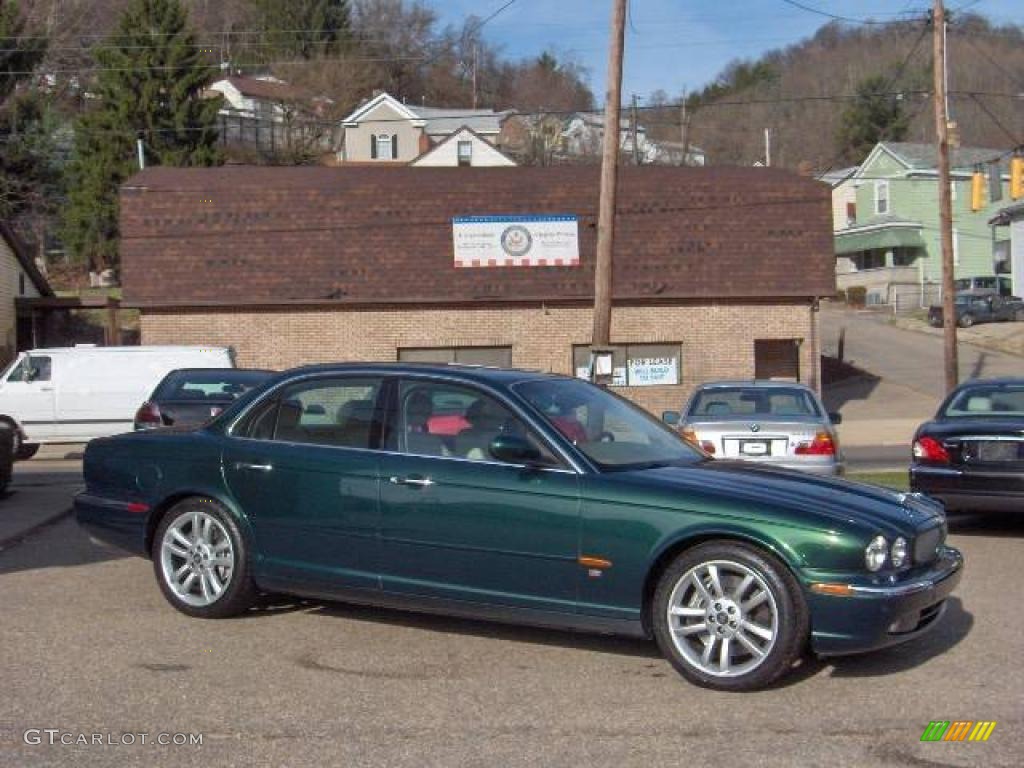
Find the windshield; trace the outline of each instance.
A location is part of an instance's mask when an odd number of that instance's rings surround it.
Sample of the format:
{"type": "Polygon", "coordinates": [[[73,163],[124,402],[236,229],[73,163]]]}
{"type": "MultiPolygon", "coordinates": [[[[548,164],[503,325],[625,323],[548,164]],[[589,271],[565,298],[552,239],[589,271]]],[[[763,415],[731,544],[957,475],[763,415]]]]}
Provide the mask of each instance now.
{"type": "Polygon", "coordinates": [[[724,387],[717,386],[698,391],[693,398],[687,415],[689,420],[695,421],[744,420],[754,418],[762,420],[814,419],[822,418],[822,414],[812,394],[804,389],[795,387],[766,387],[746,386],[724,387]]]}
{"type": "Polygon", "coordinates": [[[1019,384],[991,385],[982,385],[966,387],[953,395],[941,412],[941,416],[949,418],[981,417],[985,416],[1002,417],[1024,417],[1024,383],[1019,384]]]}
{"type": "Polygon", "coordinates": [[[686,443],[676,434],[636,406],[622,398],[587,382],[568,379],[548,379],[517,384],[514,389],[541,413],[547,421],[566,437],[593,462],[603,469],[625,469],[701,461],[705,456],[686,443]]]}
{"type": "Polygon", "coordinates": [[[215,400],[231,400],[261,384],[273,375],[270,371],[246,371],[234,369],[217,369],[206,371],[181,371],[173,373],[165,378],[154,395],[154,399],[160,401],[215,400]]]}

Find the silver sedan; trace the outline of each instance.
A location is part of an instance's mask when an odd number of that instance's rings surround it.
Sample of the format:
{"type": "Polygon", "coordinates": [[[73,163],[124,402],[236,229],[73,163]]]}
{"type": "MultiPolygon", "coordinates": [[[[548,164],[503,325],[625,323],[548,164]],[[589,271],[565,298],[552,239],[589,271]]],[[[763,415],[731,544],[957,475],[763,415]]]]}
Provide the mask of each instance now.
{"type": "Polygon", "coordinates": [[[662,415],[667,424],[676,425],[683,437],[715,458],[740,459],[828,475],[843,474],[844,466],[835,427],[840,421],[839,414],[828,414],[817,395],[811,388],[797,382],[759,381],[724,381],[703,384],[695,390],[682,412],[667,411],[662,415]]]}

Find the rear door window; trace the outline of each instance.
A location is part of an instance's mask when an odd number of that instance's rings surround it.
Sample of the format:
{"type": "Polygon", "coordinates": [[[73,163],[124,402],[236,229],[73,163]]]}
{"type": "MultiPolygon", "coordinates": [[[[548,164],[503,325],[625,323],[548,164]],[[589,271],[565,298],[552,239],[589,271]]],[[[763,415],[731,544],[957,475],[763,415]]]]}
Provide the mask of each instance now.
{"type": "Polygon", "coordinates": [[[380,403],[383,379],[378,378],[353,377],[340,379],[322,379],[298,383],[286,388],[274,399],[257,406],[240,427],[239,433],[251,439],[362,449],[374,449],[380,446],[383,424],[380,403]]]}

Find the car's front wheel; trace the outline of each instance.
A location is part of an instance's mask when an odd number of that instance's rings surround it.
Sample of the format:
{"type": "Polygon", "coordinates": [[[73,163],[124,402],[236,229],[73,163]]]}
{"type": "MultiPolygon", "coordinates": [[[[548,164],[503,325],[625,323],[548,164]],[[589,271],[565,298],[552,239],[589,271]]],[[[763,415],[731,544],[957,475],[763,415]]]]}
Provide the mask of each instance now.
{"type": "Polygon", "coordinates": [[[204,618],[221,618],[240,614],[252,606],[257,596],[257,590],[249,572],[247,544],[234,518],[220,505],[210,499],[192,498],[180,502],[170,509],[162,520],[153,539],[152,556],[157,580],[166,599],[177,609],[189,615],[204,618]]]}
{"type": "Polygon", "coordinates": [[[974,316],[968,313],[961,316],[959,323],[960,327],[965,328],[969,328],[973,326],[975,322],[974,316]]]}
{"type": "Polygon", "coordinates": [[[791,668],[805,647],[809,629],[807,610],[798,584],[788,570],[769,555],[754,548],[731,542],[709,542],[682,553],[666,568],[659,581],[652,604],[654,634],[664,655],[685,678],[699,685],[722,690],[748,690],[768,685],[791,668]]]}

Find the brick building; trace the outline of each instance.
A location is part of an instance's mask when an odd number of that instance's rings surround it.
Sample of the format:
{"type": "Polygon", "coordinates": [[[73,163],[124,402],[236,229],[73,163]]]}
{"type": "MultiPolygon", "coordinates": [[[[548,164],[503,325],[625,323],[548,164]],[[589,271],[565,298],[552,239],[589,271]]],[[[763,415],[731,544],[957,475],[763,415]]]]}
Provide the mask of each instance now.
{"type": "MultiPolygon", "coordinates": [[[[278,367],[333,360],[438,360],[507,365],[573,373],[585,362],[590,335],[599,169],[586,167],[473,169],[284,168],[230,167],[215,169],[150,168],[130,179],[122,189],[122,279],[126,303],[141,308],[142,343],[228,344],[237,350],[240,365],[278,367]],[[453,218],[497,214],[560,214],[578,218],[578,266],[455,267],[453,252],[453,218]]],[[[614,270],[612,335],[616,350],[616,375],[624,393],[653,410],[678,406],[694,384],[710,379],[789,375],[817,387],[819,376],[816,300],[835,293],[829,186],[773,169],[622,168],[614,270]]]]}

